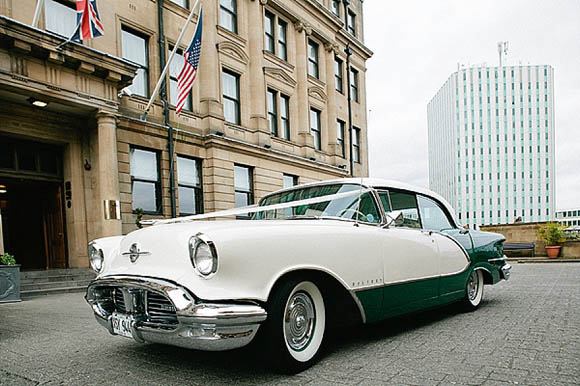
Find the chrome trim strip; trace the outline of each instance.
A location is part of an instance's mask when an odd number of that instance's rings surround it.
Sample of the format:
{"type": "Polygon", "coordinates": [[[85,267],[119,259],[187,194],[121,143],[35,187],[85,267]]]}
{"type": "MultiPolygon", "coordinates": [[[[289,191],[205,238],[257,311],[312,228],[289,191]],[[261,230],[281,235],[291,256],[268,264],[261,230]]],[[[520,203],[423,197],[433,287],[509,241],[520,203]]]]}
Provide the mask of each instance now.
{"type": "Polygon", "coordinates": [[[359,310],[363,324],[366,324],[366,313],[362,304],[356,294],[354,290],[349,290],[349,292],[354,300],[359,310]]]}
{"type": "Polygon", "coordinates": [[[504,255],[503,257],[499,258],[488,259],[488,263],[489,262],[506,261],[507,260],[507,256],[504,255]]]}

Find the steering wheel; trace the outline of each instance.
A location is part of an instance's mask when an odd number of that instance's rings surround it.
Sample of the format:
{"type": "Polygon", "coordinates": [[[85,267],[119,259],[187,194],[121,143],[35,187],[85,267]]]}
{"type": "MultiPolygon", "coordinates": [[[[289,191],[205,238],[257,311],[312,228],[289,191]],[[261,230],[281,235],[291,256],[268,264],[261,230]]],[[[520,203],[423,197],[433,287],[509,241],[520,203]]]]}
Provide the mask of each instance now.
{"type": "Polygon", "coordinates": [[[344,208],[346,209],[342,209],[337,215],[339,217],[345,217],[344,215],[348,213],[352,213],[359,216],[359,221],[361,218],[366,220],[366,216],[363,213],[356,209],[350,208],[344,208]]]}

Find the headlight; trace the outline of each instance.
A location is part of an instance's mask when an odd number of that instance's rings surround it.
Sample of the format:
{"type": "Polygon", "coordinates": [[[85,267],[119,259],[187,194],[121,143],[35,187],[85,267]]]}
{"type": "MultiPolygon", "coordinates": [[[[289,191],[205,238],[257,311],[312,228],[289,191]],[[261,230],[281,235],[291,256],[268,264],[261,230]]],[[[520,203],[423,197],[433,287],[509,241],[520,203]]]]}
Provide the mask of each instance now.
{"type": "Polygon", "coordinates": [[[201,276],[205,278],[211,277],[217,270],[217,252],[214,243],[201,233],[190,238],[189,243],[189,252],[191,261],[196,272],[201,276]]]}
{"type": "Polygon", "coordinates": [[[103,266],[104,257],[103,250],[99,248],[97,244],[95,242],[91,242],[90,244],[89,242],[89,254],[90,262],[92,269],[98,273],[100,273],[103,267],[103,266]]]}

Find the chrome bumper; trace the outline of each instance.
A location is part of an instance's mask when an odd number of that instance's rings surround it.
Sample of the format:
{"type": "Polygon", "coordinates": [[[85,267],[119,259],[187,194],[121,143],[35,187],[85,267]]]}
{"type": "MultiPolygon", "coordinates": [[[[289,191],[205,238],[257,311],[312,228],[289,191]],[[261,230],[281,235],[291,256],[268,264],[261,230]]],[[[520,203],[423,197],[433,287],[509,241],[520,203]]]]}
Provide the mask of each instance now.
{"type": "Polygon", "coordinates": [[[205,303],[197,302],[190,293],[183,288],[164,280],[149,278],[119,277],[110,277],[95,280],[88,286],[85,298],[93,309],[97,321],[113,334],[112,312],[105,310],[104,303],[111,300],[103,298],[102,291],[117,288],[123,289],[126,299],[129,299],[127,311],[134,319],[131,324],[132,338],[141,343],[148,342],[167,344],[193,349],[212,351],[219,351],[232,349],[244,346],[251,342],[255,336],[261,323],[267,318],[267,312],[257,304],[233,304],[205,303]],[[165,296],[171,303],[175,309],[176,323],[169,326],[157,325],[146,322],[143,310],[138,307],[138,302],[143,291],[150,291],[165,296]]]}
{"type": "Polygon", "coordinates": [[[506,280],[506,281],[510,279],[511,274],[511,270],[512,266],[509,264],[507,263],[503,265],[500,270],[502,279],[506,280]]]}

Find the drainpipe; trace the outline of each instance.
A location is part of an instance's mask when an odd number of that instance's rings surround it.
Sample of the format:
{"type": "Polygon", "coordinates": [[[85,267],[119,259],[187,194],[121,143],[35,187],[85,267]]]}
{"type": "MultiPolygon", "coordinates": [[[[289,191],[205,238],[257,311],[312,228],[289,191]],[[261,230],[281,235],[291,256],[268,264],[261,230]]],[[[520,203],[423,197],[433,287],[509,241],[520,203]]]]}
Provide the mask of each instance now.
{"type": "MultiPolygon", "coordinates": [[[[163,104],[164,124],[168,130],[168,140],[169,162],[170,186],[171,218],[176,217],[176,204],[174,166],[174,136],[173,129],[170,125],[169,118],[169,107],[167,99],[167,88],[166,79],[163,79],[162,82],[160,94],[160,98],[163,104]]],[[[158,0],[158,24],[160,68],[163,69],[166,65],[165,42],[164,30],[163,11],[164,0],[158,0]]]]}
{"type": "MultiPolygon", "coordinates": [[[[350,47],[350,43],[347,43],[346,49],[344,51],[346,55],[347,77],[347,82],[348,114],[349,140],[349,151],[350,171],[351,177],[354,177],[354,170],[353,147],[353,138],[352,133],[353,129],[352,120],[352,111],[351,88],[351,73],[350,58],[352,54],[352,50],[350,47]]],[[[344,7],[344,28],[348,34],[348,5],[350,4],[350,0],[342,0],[344,7]]]]}

